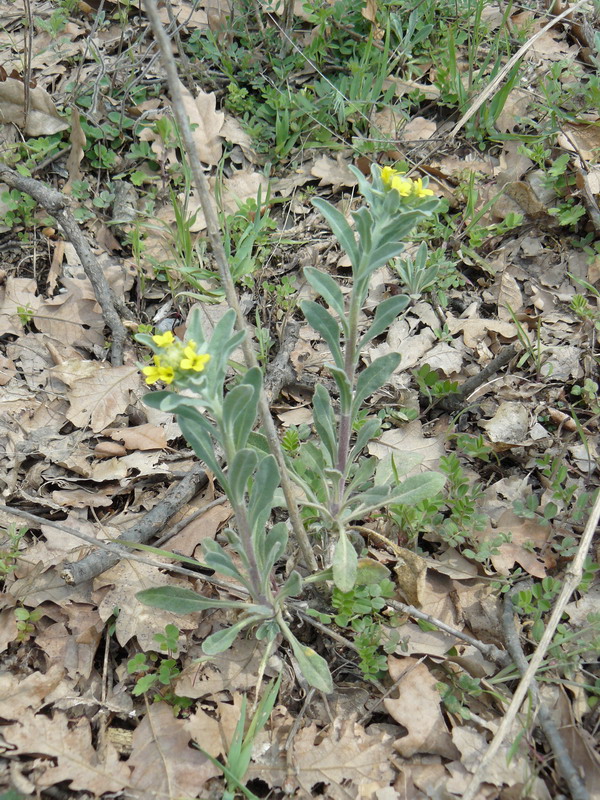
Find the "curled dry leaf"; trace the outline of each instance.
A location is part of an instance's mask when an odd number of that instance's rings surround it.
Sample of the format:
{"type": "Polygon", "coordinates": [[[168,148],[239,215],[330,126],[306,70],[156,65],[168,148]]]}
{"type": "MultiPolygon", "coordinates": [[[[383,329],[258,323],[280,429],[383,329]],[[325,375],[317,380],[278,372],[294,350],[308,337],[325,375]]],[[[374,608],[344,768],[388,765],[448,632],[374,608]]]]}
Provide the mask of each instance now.
{"type": "Polygon", "coordinates": [[[385,708],[393,718],[407,729],[407,735],[396,740],[393,747],[405,758],[409,758],[416,753],[440,755],[449,758],[456,758],[459,753],[453,744],[440,707],[441,699],[437,686],[438,681],[423,663],[411,657],[401,659],[389,656],[388,663],[390,676],[398,688],[398,698],[389,697],[384,699],[385,708]]]}
{"type": "Polygon", "coordinates": [[[10,77],[0,82],[0,123],[11,123],[17,125],[26,136],[48,136],[69,128],[69,123],[61,117],[47,92],[41,87],[29,88],[29,100],[30,106],[25,119],[25,89],[23,81],[10,77]]]}

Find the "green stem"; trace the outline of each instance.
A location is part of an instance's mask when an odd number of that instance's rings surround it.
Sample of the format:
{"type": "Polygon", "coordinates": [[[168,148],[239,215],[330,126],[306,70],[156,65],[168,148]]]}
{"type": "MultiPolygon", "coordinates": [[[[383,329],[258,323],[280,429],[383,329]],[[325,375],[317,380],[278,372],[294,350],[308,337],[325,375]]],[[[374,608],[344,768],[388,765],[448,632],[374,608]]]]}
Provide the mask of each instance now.
{"type": "Polygon", "coordinates": [[[358,324],[360,313],[364,299],[362,286],[361,275],[363,265],[369,263],[370,250],[363,254],[354,277],[354,283],[351,294],[348,321],[348,333],[344,343],[344,368],[349,384],[352,388],[350,404],[348,408],[341,407],[339,428],[337,462],[337,469],[341,474],[336,489],[337,496],[332,508],[332,515],[336,516],[342,506],[345,488],[352,429],[352,408],[353,404],[357,362],[358,324]]]}

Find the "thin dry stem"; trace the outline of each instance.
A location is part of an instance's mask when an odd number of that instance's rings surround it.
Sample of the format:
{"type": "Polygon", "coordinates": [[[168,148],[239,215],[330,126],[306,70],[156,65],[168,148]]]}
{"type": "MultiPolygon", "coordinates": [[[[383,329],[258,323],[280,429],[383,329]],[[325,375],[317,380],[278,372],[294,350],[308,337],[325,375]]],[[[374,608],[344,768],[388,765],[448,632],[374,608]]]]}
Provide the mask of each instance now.
{"type": "MultiPolygon", "coordinates": [[[[225,292],[227,304],[235,310],[238,330],[247,332],[242,346],[247,367],[259,366],[251,345],[248,328],[240,306],[224,248],[219,222],[207,180],[204,174],[184,105],[180,82],[170,43],[159,17],[156,0],[145,0],[145,8],[161,52],[162,61],[166,74],[174,112],[181,134],[206,222],[207,233],[225,292]]],[[[279,469],[282,489],[284,493],[294,535],[307,565],[313,572],[319,568],[301,519],[292,486],[287,473],[285,461],[266,395],[262,386],[259,397],[259,413],[271,452],[275,458],[279,469]]]]}
{"type": "Polygon", "coordinates": [[[515,718],[530,688],[532,682],[549,648],[565,608],[573,592],[580,583],[583,573],[583,566],[600,518],[600,492],[599,492],[584,530],[577,553],[566,573],[562,589],[557,599],[541,640],[517,688],[510,704],[497,731],[472,778],[461,800],[474,800],[481,783],[485,781],[486,771],[512,727],[515,718]]]}
{"type": "Polygon", "coordinates": [[[561,13],[552,19],[542,28],[529,39],[512,57],[485,89],[481,93],[468,110],[460,119],[448,135],[448,139],[453,139],[456,135],[463,127],[477,112],[481,107],[497,90],[499,86],[510,71],[533,45],[537,41],[549,30],[557,24],[562,19],[573,13],[585,3],[589,0],[578,0],[580,1],[567,8],[561,13]]]}

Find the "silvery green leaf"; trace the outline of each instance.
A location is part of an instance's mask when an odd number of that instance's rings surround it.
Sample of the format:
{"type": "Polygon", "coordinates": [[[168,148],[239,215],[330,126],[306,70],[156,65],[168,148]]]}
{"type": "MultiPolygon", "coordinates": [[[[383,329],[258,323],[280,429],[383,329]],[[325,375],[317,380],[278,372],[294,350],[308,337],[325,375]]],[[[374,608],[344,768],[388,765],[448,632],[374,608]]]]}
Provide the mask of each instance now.
{"type": "Polygon", "coordinates": [[[216,600],[205,598],[191,590],[180,587],[168,586],[163,586],[140,591],[136,594],[136,598],[145,605],[179,614],[186,614],[213,608],[236,608],[243,609],[247,607],[246,603],[239,601],[216,600]]]}
{"type": "Polygon", "coordinates": [[[264,536],[264,529],[271,512],[274,493],[279,484],[279,471],[274,457],[270,454],[261,460],[256,471],[248,502],[248,519],[253,534],[264,536]]]}
{"type": "Polygon", "coordinates": [[[308,281],[311,285],[323,298],[334,311],[339,315],[342,326],[345,330],[345,307],[343,294],[336,280],[328,274],[316,269],[312,267],[304,267],[304,273],[308,281]]]}
{"type": "Polygon", "coordinates": [[[202,543],[202,547],[204,554],[204,559],[207,566],[221,574],[235,579],[240,581],[247,586],[247,582],[243,577],[228,554],[213,540],[205,539],[202,543]]]}
{"type": "Polygon", "coordinates": [[[344,369],[333,365],[328,365],[329,370],[334,377],[340,393],[340,405],[343,411],[350,410],[352,399],[352,388],[344,369]]]}
{"type": "Polygon", "coordinates": [[[360,351],[371,340],[385,332],[398,315],[406,308],[410,301],[409,297],[405,295],[396,295],[385,300],[377,307],[373,323],[360,340],[358,347],[360,351]]]}
{"type": "Polygon", "coordinates": [[[229,627],[216,632],[205,639],[202,644],[202,650],[207,655],[214,655],[225,651],[229,649],[241,631],[256,621],[257,617],[248,617],[229,627]]]}
{"type": "Polygon", "coordinates": [[[424,500],[432,497],[438,494],[443,488],[446,482],[446,478],[443,474],[431,471],[409,477],[401,483],[398,487],[394,488],[387,502],[389,504],[414,505],[424,500]]]}
{"type": "Polygon", "coordinates": [[[377,419],[368,419],[358,431],[354,445],[350,451],[349,460],[351,463],[355,460],[367,444],[374,438],[379,435],[380,429],[380,421],[377,419]]]}
{"type": "Polygon", "coordinates": [[[384,580],[389,579],[391,573],[389,569],[379,562],[371,558],[359,558],[358,563],[356,585],[363,585],[379,584],[384,580]]]}
{"type": "Polygon", "coordinates": [[[331,694],[333,690],[332,678],[325,660],[311,648],[300,643],[292,633],[288,631],[284,631],[284,635],[292,647],[293,652],[303,676],[310,685],[326,694],[331,694]]]}
{"type": "Polygon", "coordinates": [[[225,491],[228,491],[228,482],[214,453],[214,447],[211,439],[207,432],[201,426],[197,418],[188,419],[182,413],[177,416],[177,421],[184,437],[198,456],[209,468],[213,473],[225,491]]]}
{"type": "Polygon", "coordinates": [[[285,552],[289,537],[286,522],[280,522],[273,526],[269,532],[264,536],[264,543],[260,549],[262,565],[261,566],[263,572],[267,575],[278,560],[285,552]]]}
{"type": "Polygon", "coordinates": [[[191,310],[186,321],[186,335],[188,340],[192,340],[200,347],[205,344],[206,339],[205,338],[202,323],[200,307],[196,304],[191,310]]]}
{"type": "Polygon", "coordinates": [[[356,385],[352,406],[352,415],[355,416],[358,412],[364,400],[371,395],[387,382],[394,371],[400,363],[400,355],[397,353],[389,353],[378,358],[359,374],[356,385]]]}
{"type": "Polygon", "coordinates": [[[376,458],[365,458],[367,457],[361,459],[356,470],[353,475],[351,480],[346,487],[346,491],[349,495],[355,488],[359,490],[362,484],[364,484],[371,479],[375,471],[377,460],[376,458]]]}
{"type": "Polygon", "coordinates": [[[335,585],[340,591],[345,592],[351,591],[355,584],[356,580],[358,560],[357,553],[344,530],[340,535],[334,551],[332,562],[333,570],[333,577],[335,585]]]}
{"type": "Polygon", "coordinates": [[[423,462],[424,456],[416,452],[404,452],[402,453],[387,453],[384,457],[379,460],[375,475],[375,483],[379,485],[389,485],[396,482],[417,467],[423,462]]]}
{"type": "Polygon", "coordinates": [[[359,253],[354,234],[343,214],[326,201],[320,198],[312,199],[313,204],[326,219],[339,242],[348,255],[353,266],[356,267],[359,262],[359,253]]]}
{"type": "Polygon", "coordinates": [[[297,571],[293,571],[278,592],[278,597],[281,598],[298,596],[301,594],[303,582],[301,576],[297,571]]]}
{"type": "Polygon", "coordinates": [[[238,504],[243,504],[245,494],[249,480],[256,466],[258,459],[256,451],[246,448],[237,451],[228,469],[227,474],[232,501],[238,504]]]}
{"type": "Polygon", "coordinates": [[[241,384],[230,390],[226,395],[223,402],[223,425],[227,433],[227,437],[233,440],[236,449],[240,449],[245,447],[250,433],[256,420],[257,406],[258,397],[253,387],[249,385],[241,384]]]}
{"type": "Polygon", "coordinates": [[[353,215],[359,235],[359,239],[362,252],[365,253],[371,249],[372,240],[373,218],[368,208],[364,206],[353,213],[353,215]]]}
{"type": "Polygon", "coordinates": [[[316,430],[324,446],[329,454],[332,464],[335,463],[337,456],[337,445],[335,429],[335,421],[330,397],[326,388],[321,384],[317,384],[313,397],[313,418],[316,430]]]}
{"type": "Polygon", "coordinates": [[[343,359],[339,343],[340,339],[340,327],[336,320],[324,307],[313,301],[302,301],[300,304],[302,312],[310,326],[320,334],[326,342],[333,357],[335,363],[339,368],[343,368],[343,359]]]}

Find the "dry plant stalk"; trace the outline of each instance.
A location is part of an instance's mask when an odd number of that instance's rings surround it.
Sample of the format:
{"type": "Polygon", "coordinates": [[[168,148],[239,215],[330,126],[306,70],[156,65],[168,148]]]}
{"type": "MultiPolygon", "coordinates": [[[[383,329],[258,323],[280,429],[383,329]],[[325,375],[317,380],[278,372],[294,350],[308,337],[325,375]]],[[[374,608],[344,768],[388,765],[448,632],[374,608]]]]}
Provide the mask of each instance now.
{"type": "Polygon", "coordinates": [[[481,93],[468,110],[460,119],[448,135],[448,139],[453,139],[471,117],[473,117],[481,107],[495,92],[502,81],[512,68],[532,46],[537,41],[549,30],[560,21],[574,12],[588,0],[580,0],[574,5],[569,7],[552,19],[541,29],[535,34],[513,55],[499,73],[481,93]]]}
{"type": "Polygon", "coordinates": [[[576,556],[567,570],[562,589],[557,599],[541,640],[532,658],[526,671],[523,675],[511,702],[494,737],[491,742],[461,800],[474,800],[480,784],[485,781],[486,770],[510,731],[515,718],[526,696],[551,643],[565,608],[573,592],[581,582],[584,562],[600,519],[600,492],[599,492],[587,522],[576,556]]]}
{"type": "MultiPolygon", "coordinates": [[[[169,39],[160,20],[156,0],[145,0],[144,5],[160,50],[162,61],[166,74],[175,117],[185,146],[196,189],[205,218],[208,236],[223,285],[228,305],[235,311],[238,330],[246,332],[246,336],[242,343],[245,361],[248,368],[259,366],[255,354],[251,346],[248,329],[240,306],[224,248],[220,227],[208,183],[204,174],[185,109],[178,72],[169,39]]],[[[265,391],[262,387],[259,396],[259,412],[271,453],[275,457],[280,473],[281,485],[285,498],[295,539],[300,548],[307,567],[312,571],[319,569],[311,545],[300,516],[291,481],[288,476],[285,462],[265,391]]]]}

